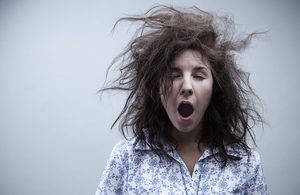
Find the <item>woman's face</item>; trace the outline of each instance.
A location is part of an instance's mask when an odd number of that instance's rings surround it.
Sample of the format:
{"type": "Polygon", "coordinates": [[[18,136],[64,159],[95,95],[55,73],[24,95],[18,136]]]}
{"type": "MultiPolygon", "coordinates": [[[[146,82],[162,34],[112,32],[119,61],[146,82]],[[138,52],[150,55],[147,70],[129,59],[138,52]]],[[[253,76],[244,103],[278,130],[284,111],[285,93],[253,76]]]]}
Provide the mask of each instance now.
{"type": "Polygon", "coordinates": [[[202,58],[202,56],[200,52],[193,50],[185,50],[177,55],[174,59],[172,65],[172,72],[171,76],[172,80],[172,86],[169,90],[167,89],[165,95],[161,95],[161,100],[170,120],[177,131],[189,133],[187,132],[197,131],[201,130],[202,120],[206,110],[210,102],[212,94],[213,88],[213,79],[211,71],[210,66],[206,60],[202,58]]]}

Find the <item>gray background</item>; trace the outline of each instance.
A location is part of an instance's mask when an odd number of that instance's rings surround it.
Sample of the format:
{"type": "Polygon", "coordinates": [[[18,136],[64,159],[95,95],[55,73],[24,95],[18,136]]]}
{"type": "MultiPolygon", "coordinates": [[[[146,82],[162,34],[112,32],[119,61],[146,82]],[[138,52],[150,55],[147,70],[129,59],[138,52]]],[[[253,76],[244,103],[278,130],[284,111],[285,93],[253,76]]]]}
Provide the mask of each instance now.
{"type": "Polygon", "coordinates": [[[202,9],[219,13],[231,13],[234,17],[239,31],[243,32],[271,30],[267,36],[253,42],[250,48],[239,57],[239,62],[244,68],[252,73],[250,79],[264,106],[264,115],[268,124],[264,128],[256,127],[258,143],[270,194],[300,194],[299,169],[299,140],[300,136],[298,124],[299,110],[299,37],[300,28],[299,21],[299,3],[295,1],[257,1],[218,0],[155,1],[124,0],[120,1],[1,1],[0,6],[0,155],[0,195],[7,195],[72,195],[94,194],[107,159],[113,146],[121,137],[116,126],[111,132],[110,127],[124,103],[125,93],[107,93],[100,99],[96,92],[103,84],[106,70],[111,61],[122,49],[129,40],[134,29],[134,25],[121,24],[112,35],[111,30],[115,21],[126,14],[134,14],[141,13],[153,5],[165,3],[177,6],[189,6],[196,5],[202,9]]]}

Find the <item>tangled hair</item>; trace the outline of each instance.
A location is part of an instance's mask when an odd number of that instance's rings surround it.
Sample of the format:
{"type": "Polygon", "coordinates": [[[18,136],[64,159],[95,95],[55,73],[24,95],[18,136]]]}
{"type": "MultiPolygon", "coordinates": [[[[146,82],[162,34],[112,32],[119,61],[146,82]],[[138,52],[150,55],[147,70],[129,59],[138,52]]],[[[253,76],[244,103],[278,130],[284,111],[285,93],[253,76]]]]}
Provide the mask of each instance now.
{"type": "Polygon", "coordinates": [[[180,9],[164,6],[157,6],[150,9],[143,15],[125,17],[118,20],[115,25],[121,21],[140,22],[141,26],[137,30],[132,40],[121,54],[115,58],[108,70],[117,64],[121,66],[119,76],[110,84],[101,89],[100,93],[107,90],[123,90],[129,92],[126,103],[113,125],[120,120],[120,128],[125,138],[128,132],[133,133],[137,140],[148,146],[160,156],[166,155],[161,139],[165,140],[176,145],[176,141],[171,136],[172,123],[169,119],[160,99],[160,89],[169,89],[172,85],[172,81],[169,76],[171,71],[171,64],[175,56],[187,49],[199,51],[209,62],[213,77],[213,92],[211,100],[203,119],[203,131],[199,137],[198,145],[203,144],[219,150],[222,162],[226,164],[228,160],[238,160],[242,158],[228,154],[225,145],[234,144],[240,147],[249,155],[251,151],[245,140],[249,134],[255,144],[253,126],[264,121],[254,105],[253,97],[257,97],[250,86],[248,74],[236,66],[235,54],[246,48],[257,33],[252,33],[243,38],[235,38],[234,33],[234,24],[231,18],[227,16],[218,16],[201,10],[196,7],[185,9],[180,9]],[[145,129],[148,131],[146,136],[145,129]]]}

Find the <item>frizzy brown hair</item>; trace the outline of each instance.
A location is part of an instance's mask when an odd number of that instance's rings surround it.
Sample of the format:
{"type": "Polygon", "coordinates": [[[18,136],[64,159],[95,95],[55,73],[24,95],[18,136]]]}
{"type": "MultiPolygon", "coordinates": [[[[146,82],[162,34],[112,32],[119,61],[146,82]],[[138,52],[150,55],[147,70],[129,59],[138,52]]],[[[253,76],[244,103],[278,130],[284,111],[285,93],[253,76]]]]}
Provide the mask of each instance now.
{"type": "Polygon", "coordinates": [[[176,141],[171,136],[170,132],[172,125],[162,105],[160,97],[160,89],[164,89],[163,93],[172,86],[172,82],[170,78],[171,64],[174,57],[183,51],[189,49],[198,51],[206,58],[210,65],[214,81],[212,98],[209,106],[204,116],[203,132],[199,136],[199,143],[218,149],[222,161],[226,164],[228,160],[240,160],[240,157],[229,155],[225,145],[234,144],[240,147],[249,155],[250,149],[245,141],[248,134],[255,143],[253,128],[257,123],[263,122],[262,118],[254,104],[253,97],[257,97],[250,86],[248,74],[236,66],[235,54],[246,48],[256,33],[249,34],[244,38],[235,38],[234,33],[234,24],[230,17],[226,16],[221,17],[201,10],[196,7],[186,9],[163,6],[155,6],[147,11],[144,15],[130,16],[119,19],[115,25],[122,21],[141,22],[141,26],[137,30],[132,40],[121,54],[115,58],[108,70],[114,65],[120,65],[120,74],[112,83],[102,88],[100,92],[108,90],[122,90],[130,92],[125,105],[113,125],[120,120],[120,129],[125,138],[128,131],[133,133],[137,140],[148,146],[160,156],[166,153],[161,138],[176,145],[176,141]]]}

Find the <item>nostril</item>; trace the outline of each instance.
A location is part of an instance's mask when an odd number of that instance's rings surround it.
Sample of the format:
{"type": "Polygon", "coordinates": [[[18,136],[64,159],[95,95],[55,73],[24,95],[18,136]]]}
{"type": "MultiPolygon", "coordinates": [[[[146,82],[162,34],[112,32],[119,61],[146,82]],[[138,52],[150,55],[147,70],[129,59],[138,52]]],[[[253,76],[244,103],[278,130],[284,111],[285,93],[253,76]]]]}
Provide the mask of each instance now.
{"type": "Polygon", "coordinates": [[[193,91],[190,89],[184,89],[181,91],[181,95],[188,96],[193,94],[193,91]]]}

